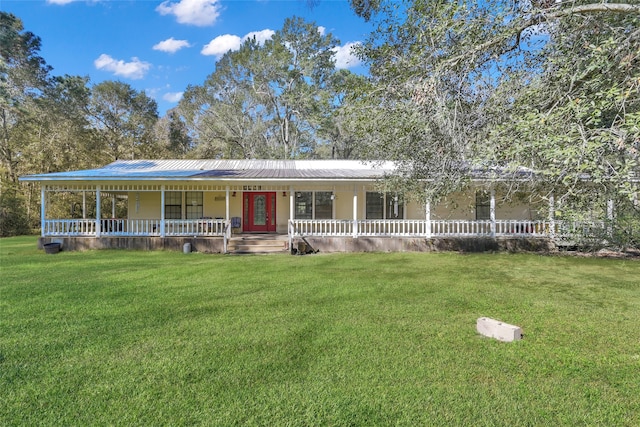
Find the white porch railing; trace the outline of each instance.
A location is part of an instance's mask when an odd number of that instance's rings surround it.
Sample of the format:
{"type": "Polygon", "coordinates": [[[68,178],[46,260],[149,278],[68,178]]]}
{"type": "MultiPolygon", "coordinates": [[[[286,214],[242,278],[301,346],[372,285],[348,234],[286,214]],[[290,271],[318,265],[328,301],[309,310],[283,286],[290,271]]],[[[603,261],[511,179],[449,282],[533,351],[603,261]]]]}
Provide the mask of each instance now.
{"type": "Polygon", "coordinates": [[[336,237],[345,236],[390,237],[394,236],[401,237],[489,237],[493,236],[532,237],[549,237],[562,235],[561,231],[568,227],[560,222],[521,220],[498,220],[494,222],[487,220],[361,220],[355,221],[351,220],[289,220],[289,236],[299,236],[336,237]],[[354,222],[356,226],[354,233],[354,222]]]}
{"type": "MultiPolygon", "coordinates": [[[[100,224],[100,236],[134,237],[153,236],[197,236],[208,237],[223,236],[228,233],[227,221],[223,219],[170,220],[164,220],[164,233],[162,227],[162,221],[158,219],[101,219],[100,224]]],[[[44,223],[43,236],[97,236],[98,232],[95,219],[46,219],[44,223]]]]}
{"type": "Polygon", "coordinates": [[[400,237],[409,236],[427,236],[427,224],[425,220],[357,220],[357,236],[396,236],[400,237]]]}
{"type": "Polygon", "coordinates": [[[196,220],[165,220],[165,236],[223,236],[225,233],[225,229],[226,221],[223,219],[200,219],[196,220]]]}
{"type": "Polygon", "coordinates": [[[96,219],[51,219],[43,221],[43,236],[96,236],[96,219]]]}
{"type": "MultiPolygon", "coordinates": [[[[490,221],[484,220],[344,220],[289,220],[288,227],[289,237],[357,237],[362,236],[373,237],[547,237],[568,241],[574,240],[578,236],[602,236],[607,231],[605,222],[505,220],[490,221]]],[[[101,219],[100,224],[99,236],[141,237],[148,236],[193,236],[230,238],[231,231],[230,222],[224,219],[169,220],[152,219],[101,219]]],[[[48,219],[43,222],[43,236],[83,236],[94,237],[98,235],[96,219],[48,219]]]]}
{"type": "Polygon", "coordinates": [[[289,224],[294,227],[294,234],[304,236],[353,236],[353,220],[324,220],[297,220],[289,221],[289,224]]]}

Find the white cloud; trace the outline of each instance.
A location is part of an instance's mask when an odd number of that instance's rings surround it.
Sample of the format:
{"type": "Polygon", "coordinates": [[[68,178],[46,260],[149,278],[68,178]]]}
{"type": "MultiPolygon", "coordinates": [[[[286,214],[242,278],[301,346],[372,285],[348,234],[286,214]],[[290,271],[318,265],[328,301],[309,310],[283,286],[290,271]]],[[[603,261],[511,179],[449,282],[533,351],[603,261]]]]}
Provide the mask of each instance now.
{"type": "Polygon", "coordinates": [[[174,53],[181,49],[185,47],[191,47],[187,40],[176,40],[172,37],[168,39],[160,42],[153,46],[153,49],[161,51],[170,53],[174,53]]]}
{"type": "Polygon", "coordinates": [[[106,54],[103,54],[93,62],[95,66],[98,70],[103,70],[111,72],[118,76],[133,79],[140,79],[144,77],[147,72],[151,67],[151,63],[140,61],[137,57],[133,57],[131,62],[125,62],[121,60],[117,60],[106,54]]]}
{"type": "Polygon", "coordinates": [[[167,93],[162,96],[163,100],[170,102],[175,103],[181,100],[184,92],[174,92],[170,93],[167,93]]]}
{"type": "Polygon", "coordinates": [[[47,0],[45,1],[49,4],[61,5],[65,5],[73,2],[78,0],[47,0]]]}
{"type": "Polygon", "coordinates": [[[318,26],[317,29],[319,34],[321,35],[325,35],[326,29],[326,27],[322,26],[318,26]]]}
{"type": "Polygon", "coordinates": [[[217,37],[212,40],[206,45],[205,45],[201,51],[202,55],[210,56],[212,55],[218,58],[222,57],[225,53],[231,50],[235,50],[239,49],[242,41],[239,36],[229,34],[225,34],[217,37]]]}
{"type": "Polygon", "coordinates": [[[335,64],[336,68],[340,69],[349,68],[355,67],[361,64],[361,60],[355,56],[352,50],[353,47],[360,45],[360,42],[350,42],[352,43],[347,43],[343,46],[340,46],[333,48],[335,60],[335,64]]]}
{"type": "Polygon", "coordinates": [[[209,26],[215,24],[220,14],[220,6],[217,0],[181,0],[177,3],[173,3],[167,0],[159,5],[155,10],[162,15],[166,15],[170,14],[175,15],[178,23],[185,24],[189,24],[197,26],[209,26]]]}
{"type": "Polygon", "coordinates": [[[236,35],[228,34],[222,35],[215,38],[201,49],[201,54],[209,56],[214,56],[218,59],[228,52],[238,50],[243,42],[250,38],[255,37],[256,41],[261,45],[267,40],[271,38],[275,33],[273,30],[265,29],[264,30],[251,32],[242,37],[242,38],[236,35]]]}
{"type": "Polygon", "coordinates": [[[263,45],[265,41],[266,41],[272,38],[272,37],[275,33],[275,31],[268,29],[263,29],[265,30],[251,32],[245,35],[242,39],[243,42],[248,39],[255,37],[256,41],[261,45],[263,45]]]}

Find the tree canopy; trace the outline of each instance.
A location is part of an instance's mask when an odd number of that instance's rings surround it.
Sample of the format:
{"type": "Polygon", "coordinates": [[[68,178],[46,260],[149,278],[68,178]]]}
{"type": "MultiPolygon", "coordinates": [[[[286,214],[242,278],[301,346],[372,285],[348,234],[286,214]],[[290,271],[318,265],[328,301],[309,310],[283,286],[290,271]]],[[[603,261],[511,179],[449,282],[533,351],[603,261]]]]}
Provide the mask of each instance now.
{"type": "Polygon", "coordinates": [[[377,28],[359,53],[370,67],[371,79],[356,95],[358,106],[354,112],[369,157],[396,160],[400,164],[397,177],[407,188],[429,180],[428,197],[435,199],[465,185],[472,167],[487,168],[499,166],[507,171],[526,166],[536,171],[536,179],[527,181],[562,197],[598,198],[602,195],[632,197],[637,194],[638,148],[640,125],[638,119],[640,70],[638,66],[640,6],[628,4],[592,4],[584,2],[450,1],[384,1],[362,2],[353,0],[352,5],[362,16],[375,20],[377,28]]]}
{"type": "MultiPolygon", "coordinates": [[[[201,157],[282,158],[316,157],[328,153],[323,144],[344,147],[343,140],[349,138],[338,131],[338,113],[342,104],[341,88],[345,88],[343,83],[350,78],[347,71],[336,72],[334,61],[334,49],[339,42],[330,34],[323,34],[315,24],[294,17],[286,20],[282,28],[261,45],[253,38],[246,40],[238,50],[226,53],[216,64],[215,70],[201,86],[189,86],[177,110],[193,133],[196,155],[201,157]]],[[[332,154],[351,155],[352,151],[331,150],[332,154]]]]}

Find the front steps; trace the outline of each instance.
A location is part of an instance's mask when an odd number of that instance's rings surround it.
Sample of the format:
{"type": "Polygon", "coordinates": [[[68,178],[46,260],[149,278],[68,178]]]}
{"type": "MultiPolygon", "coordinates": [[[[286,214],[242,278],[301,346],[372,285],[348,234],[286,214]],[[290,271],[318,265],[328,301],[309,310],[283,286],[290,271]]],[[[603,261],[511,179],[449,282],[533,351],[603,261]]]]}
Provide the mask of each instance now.
{"type": "Polygon", "coordinates": [[[283,253],[287,253],[288,249],[288,236],[274,235],[266,234],[264,235],[244,235],[232,237],[229,240],[227,244],[227,252],[230,254],[260,254],[283,253]]]}

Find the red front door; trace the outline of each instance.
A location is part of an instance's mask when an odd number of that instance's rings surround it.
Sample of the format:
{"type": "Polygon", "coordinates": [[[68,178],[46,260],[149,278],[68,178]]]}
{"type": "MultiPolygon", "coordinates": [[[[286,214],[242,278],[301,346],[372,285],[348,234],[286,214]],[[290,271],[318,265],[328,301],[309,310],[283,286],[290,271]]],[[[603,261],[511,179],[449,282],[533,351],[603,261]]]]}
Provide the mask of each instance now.
{"type": "Polygon", "coordinates": [[[246,192],[244,195],[244,225],[243,230],[246,232],[276,232],[276,192],[246,192]]]}

